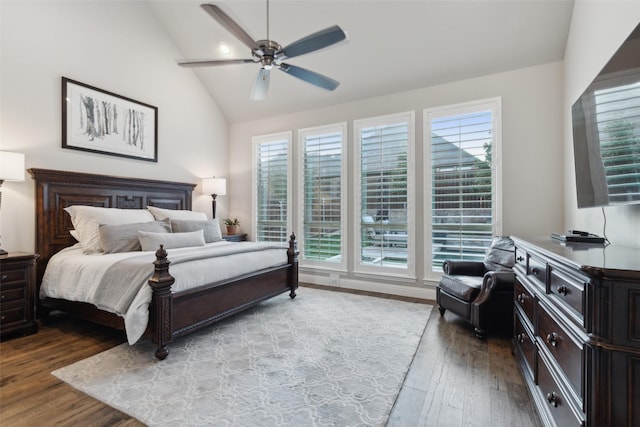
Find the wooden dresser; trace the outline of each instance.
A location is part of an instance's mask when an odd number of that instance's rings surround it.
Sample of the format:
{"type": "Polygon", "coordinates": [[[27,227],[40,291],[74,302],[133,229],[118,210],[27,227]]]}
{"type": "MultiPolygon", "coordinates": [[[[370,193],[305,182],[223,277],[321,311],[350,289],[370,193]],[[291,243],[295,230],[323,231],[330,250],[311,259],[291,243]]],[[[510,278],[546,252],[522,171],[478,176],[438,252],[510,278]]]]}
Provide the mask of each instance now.
{"type": "Polygon", "coordinates": [[[640,250],[612,245],[607,246],[579,243],[561,243],[549,238],[527,241],[513,237],[516,247],[514,302],[514,353],[543,424],[549,426],[574,426],[601,427],[640,426],[640,250]]]}

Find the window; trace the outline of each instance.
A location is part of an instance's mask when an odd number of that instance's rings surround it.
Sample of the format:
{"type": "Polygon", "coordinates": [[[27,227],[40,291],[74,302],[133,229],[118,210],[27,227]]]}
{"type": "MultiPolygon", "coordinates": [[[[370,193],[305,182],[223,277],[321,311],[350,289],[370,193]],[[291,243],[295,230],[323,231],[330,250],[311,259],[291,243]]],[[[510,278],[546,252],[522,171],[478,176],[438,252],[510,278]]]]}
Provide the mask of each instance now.
{"type": "Polygon", "coordinates": [[[430,223],[424,225],[431,238],[425,238],[425,244],[432,243],[425,250],[428,259],[426,265],[434,272],[441,272],[442,262],[446,259],[454,259],[475,261],[482,260],[493,235],[500,234],[498,213],[500,200],[498,172],[500,130],[499,126],[500,99],[473,104],[425,111],[425,165],[430,165],[430,172],[426,174],[426,188],[432,197],[425,197],[425,212],[430,218],[430,223]]]}
{"type": "Polygon", "coordinates": [[[304,180],[299,189],[298,201],[301,211],[298,216],[302,221],[303,234],[301,238],[301,265],[322,264],[341,268],[345,268],[344,237],[345,202],[344,155],[344,140],[346,133],[346,124],[299,130],[300,158],[300,169],[303,173],[304,180]]]}
{"type": "Polygon", "coordinates": [[[256,241],[280,243],[286,244],[291,227],[290,212],[290,158],[291,132],[276,134],[253,138],[254,154],[254,175],[253,179],[255,223],[254,224],[256,241]]]}
{"type": "Polygon", "coordinates": [[[402,268],[407,274],[412,272],[413,256],[410,222],[412,206],[412,186],[410,166],[410,150],[413,145],[413,112],[356,121],[355,132],[358,165],[356,175],[358,181],[357,194],[361,195],[359,203],[356,207],[357,217],[357,262],[356,268],[361,271],[398,273],[402,268]]]}

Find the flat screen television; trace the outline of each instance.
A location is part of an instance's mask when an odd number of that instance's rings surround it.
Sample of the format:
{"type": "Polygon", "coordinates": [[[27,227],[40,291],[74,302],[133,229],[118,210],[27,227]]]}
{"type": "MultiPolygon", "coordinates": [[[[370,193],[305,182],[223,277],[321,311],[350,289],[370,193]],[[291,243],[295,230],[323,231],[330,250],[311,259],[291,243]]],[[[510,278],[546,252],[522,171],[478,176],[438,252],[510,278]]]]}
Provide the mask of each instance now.
{"type": "Polygon", "coordinates": [[[572,107],[573,136],[574,156],[578,204],[579,208],[613,205],[640,203],[640,23],[620,47],[590,85],[572,107]]]}

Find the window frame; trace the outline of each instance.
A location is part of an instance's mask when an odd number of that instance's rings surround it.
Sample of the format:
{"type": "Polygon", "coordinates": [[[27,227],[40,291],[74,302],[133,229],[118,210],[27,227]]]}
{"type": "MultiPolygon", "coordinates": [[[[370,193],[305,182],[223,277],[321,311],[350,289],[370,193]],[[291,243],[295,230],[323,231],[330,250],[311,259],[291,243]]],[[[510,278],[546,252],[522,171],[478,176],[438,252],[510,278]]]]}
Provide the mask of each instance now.
{"type": "Polygon", "coordinates": [[[301,230],[298,238],[300,254],[299,259],[299,263],[301,267],[321,267],[326,270],[347,271],[347,260],[348,256],[347,239],[348,226],[347,215],[347,183],[348,179],[347,158],[347,122],[341,122],[339,123],[299,129],[297,133],[297,142],[296,146],[297,156],[297,182],[299,182],[296,194],[297,212],[297,222],[301,230]],[[305,189],[305,166],[304,162],[305,156],[305,139],[307,136],[328,134],[331,133],[341,133],[341,164],[340,168],[341,178],[340,188],[341,194],[340,220],[341,234],[340,244],[341,246],[341,258],[340,262],[334,262],[315,260],[309,260],[304,258],[305,239],[304,231],[305,213],[305,199],[304,195],[305,189]]]}
{"type": "Polygon", "coordinates": [[[445,106],[423,109],[423,140],[424,190],[423,204],[424,220],[424,234],[423,238],[424,246],[424,275],[423,280],[430,281],[438,281],[442,276],[442,272],[434,271],[432,265],[432,250],[433,246],[432,233],[432,224],[433,216],[432,205],[433,201],[432,196],[432,170],[431,139],[432,119],[474,113],[488,110],[492,112],[493,131],[492,147],[491,151],[492,155],[491,169],[492,173],[492,196],[493,200],[492,209],[492,236],[502,235],[502,154],[501,97],[490,98],[445,106]]]}
{"type": "Polygon", "coordinates": [[[414,153],[415,147],[415,111],[403,112],[355,120],[353,122],[353,143],[354,149],[353,166],[351,174],[354,181],[353,188],[353,208],[354,214],[352,222],[353,230],[352,234],[353,242],[352,264],[351,269],[355,274],[373,274],[381,276],[388,276],[415,279],[415,250],[416,240],[411,236],[415,236],[415,157],[414,153]],[[363,128],[388,125],[406,121],[408,134],[407,149],[407,261],[406,267],[394,267],[369,265],[361,263],[362,208],[360,200],[362,188],[362,166],[361,162],[362,148],[360,136],[363,128]]]}
{"type": "Polygon", "coordinates": [[[258,176],[257,157],[259,145],[286,141],[287,149],[287,217],[286,222],[287,226],[286,239],[285,243],[288,241],[290,234],[293,230],[292,214],[294,208],[292,194],[292,179],[293,175],[292,164],[292,131],[285,131],[281,132],[256,136],[252,138],[252,226],[252,235],[255,236],[255,241],[260,243],[258,232],[258,219],[257,182],[258,176]]]}

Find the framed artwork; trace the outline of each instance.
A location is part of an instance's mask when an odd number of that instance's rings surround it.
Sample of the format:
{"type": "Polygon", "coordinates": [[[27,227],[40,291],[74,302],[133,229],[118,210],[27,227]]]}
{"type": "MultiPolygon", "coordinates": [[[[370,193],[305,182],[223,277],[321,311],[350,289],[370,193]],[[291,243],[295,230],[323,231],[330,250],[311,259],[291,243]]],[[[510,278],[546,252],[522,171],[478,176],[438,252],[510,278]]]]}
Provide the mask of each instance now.
{"type": "Polygon", "coordinates": [[[158,114],[156,107],[82,83],[62,77],[62,148],[72,149],[154,162],[158,160],[157,128],[158,114]]]}

